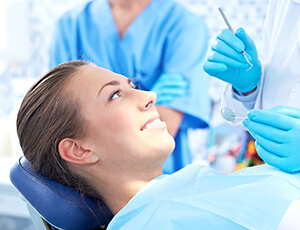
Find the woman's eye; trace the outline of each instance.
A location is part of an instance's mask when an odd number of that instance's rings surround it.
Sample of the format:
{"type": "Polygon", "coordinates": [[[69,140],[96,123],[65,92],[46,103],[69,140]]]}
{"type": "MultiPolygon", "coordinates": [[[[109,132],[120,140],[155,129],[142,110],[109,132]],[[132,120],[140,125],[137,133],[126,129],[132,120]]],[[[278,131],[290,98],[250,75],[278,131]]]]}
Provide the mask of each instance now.
{"type": "Polygon", "coordinates": [[[109,100],[112,100],[117,98],[121,96],[121,94],[120,90],[118,90],[114,92],[113,93],[110,97],[109,100]]]}
{"type": "Polygon", "coordinates": [[[134,87],[134,89],[140,89],[140,84],[138,82],[134,87]]]}

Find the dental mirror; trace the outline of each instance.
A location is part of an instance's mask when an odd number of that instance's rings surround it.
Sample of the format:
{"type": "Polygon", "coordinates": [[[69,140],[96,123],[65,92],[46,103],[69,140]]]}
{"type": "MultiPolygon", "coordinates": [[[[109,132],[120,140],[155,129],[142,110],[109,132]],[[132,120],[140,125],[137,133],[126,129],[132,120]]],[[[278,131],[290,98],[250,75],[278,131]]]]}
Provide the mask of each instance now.
{"type": "Polygon", "coordinates": [[[233,121],[239,119],[245,119],[249,117],[237,117],[235,111],[232,109],[228,107],[223,107],[221,110],[221,115],[225,120],[229,121],[233,121]]]}

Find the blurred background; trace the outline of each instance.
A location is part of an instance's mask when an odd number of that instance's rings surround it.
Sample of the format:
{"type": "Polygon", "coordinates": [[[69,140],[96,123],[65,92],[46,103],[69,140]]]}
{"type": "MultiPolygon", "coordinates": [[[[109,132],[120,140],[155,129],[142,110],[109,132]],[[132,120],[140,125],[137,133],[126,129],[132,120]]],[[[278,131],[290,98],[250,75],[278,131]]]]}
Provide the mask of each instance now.
{"type": "MultiPolygon", "coordinates": [[[[49,62],[48,52],[54,26],[59,16],[74,6],[88,0],[0,0],[0,29],[1,33],[0,40],[0,229],[6,230],[21,229],[34,229],[25,205],[9,181],[9,172],[11,167],[22,154],[18,143],[15,126],[16,115],[22,98],[33,83],[48,70],[49,62]]],[[[256,157],[252,139],[248,133],[233,127],[221,118],[219,104],[224,84],[211,77],[210,95],[212,102],[212,117],[210,128],[206,130],[190,130],[189,139],[195,163],[209,164],[221,173],[226,174],[243,167],[259,164],[260,160],[256,157]]],[[[262,37],[262,28],[267,8],[267,0],[177,0],[193,12],[203,17],[212,37],[218,31],[226,26],[218,11],[218,6],[222,7],[234,29],[242,26],[254,40],[259,51],[262,37]]]]}

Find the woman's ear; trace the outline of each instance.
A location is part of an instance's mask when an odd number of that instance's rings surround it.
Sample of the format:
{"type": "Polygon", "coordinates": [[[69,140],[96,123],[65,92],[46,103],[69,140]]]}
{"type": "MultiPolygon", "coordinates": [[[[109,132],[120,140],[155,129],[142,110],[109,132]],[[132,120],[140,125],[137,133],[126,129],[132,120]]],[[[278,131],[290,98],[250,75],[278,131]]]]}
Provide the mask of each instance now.
{"type": "Polygon", "coordinates": [[[68,138],[64,138],[66,139],[61,140],[58,146],[58,150],[60,154],[61,157],[65,160],[72,163],[79,164],[91,164],[95,163],[99,160],[97,156],[91,151],[82,147],[78,141],[68,138]]]}

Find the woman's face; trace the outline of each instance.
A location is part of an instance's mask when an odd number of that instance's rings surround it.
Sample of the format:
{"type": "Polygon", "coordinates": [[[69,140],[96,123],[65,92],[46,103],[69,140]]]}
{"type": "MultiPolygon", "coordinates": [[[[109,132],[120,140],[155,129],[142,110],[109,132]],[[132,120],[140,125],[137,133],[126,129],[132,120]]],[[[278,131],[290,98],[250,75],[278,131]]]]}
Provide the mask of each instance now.
{"type": "Polygon", "coordinates": [[[93,65],[82,66],[79,71],[72,77],[67,87],[78,99],[81,105],[81,111],[86,124],[87,133],[83,141],[85,148],[89,149],[95,153],[103,163],[111,167],[128,170],[129,169],[144,170],[148,168],[161,167],[173,150],[175,145],[174,140],[167,131],[165,122],[160,121],[158,113],[154,105],[157,95],[153,92],[147,92],[136,89],[129,79],[125,77],[93,65]]]}

